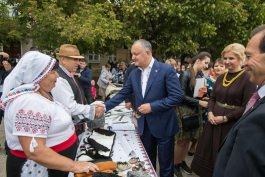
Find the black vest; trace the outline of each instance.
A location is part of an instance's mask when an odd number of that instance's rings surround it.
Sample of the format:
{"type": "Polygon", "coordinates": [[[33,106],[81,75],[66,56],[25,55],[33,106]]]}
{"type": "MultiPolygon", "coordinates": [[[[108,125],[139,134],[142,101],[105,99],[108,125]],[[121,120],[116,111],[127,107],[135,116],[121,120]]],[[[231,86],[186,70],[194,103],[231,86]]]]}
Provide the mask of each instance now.
{"type": "Polygon", "coordinates": [[[67,80],[71,87],[74,94],[74,99],[77,103],[82,104],[82,100],[83,102],[83,104],[87,104],[87,102],[84,94],[84,90],[80,83],[79,83],[77,79],[75,79],[75,80],[78,85],[78,87],[76,85],[72,78],[67,75],[61,68],[62,67],[58,67],[57,72],[59,75],[61,77],[67,80]],[[80,88],[80,93],[79,91],[80,88]],[[80,94],[81,91],[81,96],[80,94]],[[79,90],[78,88],[79,87],[79,90]]]}

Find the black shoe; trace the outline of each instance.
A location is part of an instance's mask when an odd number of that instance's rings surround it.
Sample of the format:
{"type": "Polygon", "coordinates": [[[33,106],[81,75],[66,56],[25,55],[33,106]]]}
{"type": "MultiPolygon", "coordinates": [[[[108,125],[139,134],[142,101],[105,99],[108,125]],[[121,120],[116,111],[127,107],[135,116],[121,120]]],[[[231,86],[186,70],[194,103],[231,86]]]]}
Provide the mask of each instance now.
{"type": "Polygon", "coordinates": [[[183,161],[180,165],[180,166],[186,174],[187,174],[191,175],[192,173],[192,172],[191,168],[187,165],[185,161],[183,161]]]}
{"type": "Polygon", "coordinates": [[[182,174],[181,170],[180,169],[180,164],[176,165],[174,165],[174,173],[176,177],[183,177],[182,174]]]}

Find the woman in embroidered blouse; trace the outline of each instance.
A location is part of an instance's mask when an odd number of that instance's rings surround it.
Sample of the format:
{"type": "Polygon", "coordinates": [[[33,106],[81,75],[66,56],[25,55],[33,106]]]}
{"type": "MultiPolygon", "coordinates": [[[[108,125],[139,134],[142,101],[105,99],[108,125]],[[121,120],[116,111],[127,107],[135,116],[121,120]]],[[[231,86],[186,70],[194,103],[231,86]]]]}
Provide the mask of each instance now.
{"type": "Polygon", "coordinates": [[[58,65],[55,59],[36,51],[30,51],[23,56],[18,64],[6,79],[4,83],[3,94],[1,100],[1,105],[5,112],[5,128],[7,143],[10,149],[10,153],[8,154],[6,163],[7,177],[22,177],[39,176],[44,177],[48,176],[53,177],[68,177],[68,172],[79,173],[99,170],[95,164],[88,162],[82,162],[74,161],[75,155],[78,145],[73,123],[70,115],[60,103],[54,101],[50,93],[51,89],[55,86],[56,80],[59,76],[55,70],[58,65]]]}
{"type": "Polygon", "coordinates": [[[224,48],[221,54],[226,68],[229,71],[218,77],[215,84],[212,92],[210,98],[208,105],[208,121],[204,128],[203,133],[198,142],[194,158],[191,166],[193,171],[200,176],[207,177],[211,177],[212,175],[215,162],[219,146],[220,146],[226,136],[228,132],[231,128],[241,116],[249,99],[257,87],[249,81],[249,78],[245,71],[241,67],[245,58],[245,53],[244,55],[245,47],[242,45],[237,43],[233,43],[224,48]]]}

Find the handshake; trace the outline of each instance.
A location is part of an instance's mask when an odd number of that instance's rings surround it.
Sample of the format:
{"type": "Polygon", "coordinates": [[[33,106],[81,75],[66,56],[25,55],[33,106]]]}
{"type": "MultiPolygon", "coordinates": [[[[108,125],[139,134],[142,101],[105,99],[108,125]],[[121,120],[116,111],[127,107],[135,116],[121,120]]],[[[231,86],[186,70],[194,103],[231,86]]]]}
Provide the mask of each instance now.
{"type": "Polygon", "coordinates": [[[103,113],[104,115],[105,110],[105,106],[102,104],[95,104],[95,118],[99,118],[102,117],[103,113]]]}

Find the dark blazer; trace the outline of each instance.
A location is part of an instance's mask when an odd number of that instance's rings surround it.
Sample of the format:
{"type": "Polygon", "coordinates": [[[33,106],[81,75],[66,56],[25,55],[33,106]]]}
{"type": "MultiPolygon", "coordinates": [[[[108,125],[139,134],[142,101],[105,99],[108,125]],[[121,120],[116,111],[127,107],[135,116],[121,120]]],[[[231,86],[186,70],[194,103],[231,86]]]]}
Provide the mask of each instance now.
{"type": "Polygon", "coordinates": [[[61,68],[62,67],[58,67],[58,69],[56,70],[60,77],[61,77],[67,80],[72,89],[72,90],[74,94],[74,101],[75,99],[77,103],[81,104],[84,103],[82,104],[87,104],[87,100],[86,100],[84,92],[84,88],[82,86],[79,82],[79,81],[75,79],[76,81],[76,83],[74,82],[72,78],[67,75],[61,68]],[[76,84],[77,82],[77,86],[76,84]]]}
{"type": "Polygon", "coordinates": [[[85,67],[83,71],[80,73],[81,75],[78,79],[82,85],[84,87],[82,88],[86,88],[90,89],[91,87],[91,80],[93,79],[93,75],[91,70],[87,67],[85,67]]]}
{"type": "MultiPolygon", "coordinates": [[[[190,105],[197,106],[199,105],[199,99],[195,99],[193,96],[194,90],[195,85],[194,87],[191,83],[191,72],[188,68],[183,74],[181,80],[181,84],[182,90],[183,90],[185,94],[185,98],[184,103],[187,105],[192,106],[190,105]]],[[[196,77],[196,79],[199,78],[203,78],[203,74],[201,71],[196,77]]]]}
{"type": "Polygon", "coordinates": [[[244,114],[239,120],[233,127],[230,131],[223,143],[219,151],[214,171],[213,177],[265,177],[265,97],[264,97],[258,101],[251,110],[244,114]]]}
{"type": "Polygon", "coordinates": [[[174,68],[169,65],[159,62],[155,59],[148,81],[144,97],[142,96],[141,79],[141,70],[137,68],[133,70],[130,74],[126,84],[120,92],[111,99],[105,103],[107,111],[111,109],[126,99],[129,95],[133,93],[135,98],[135,106],[138,107],[145,103],[150,103],[152,111],[151,113],[144,115],[137,119],[138,123],[138,129],[141,136],[143,134],[145,119],[151,132],[153,136],[159,138],[166,137],[170,137],[175,135],[178,129],[176,114],[176,105],[181,103],[184,98],[176,72],[174,68]]]}

